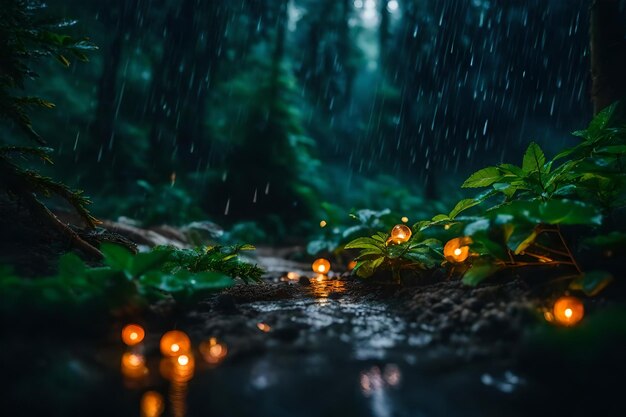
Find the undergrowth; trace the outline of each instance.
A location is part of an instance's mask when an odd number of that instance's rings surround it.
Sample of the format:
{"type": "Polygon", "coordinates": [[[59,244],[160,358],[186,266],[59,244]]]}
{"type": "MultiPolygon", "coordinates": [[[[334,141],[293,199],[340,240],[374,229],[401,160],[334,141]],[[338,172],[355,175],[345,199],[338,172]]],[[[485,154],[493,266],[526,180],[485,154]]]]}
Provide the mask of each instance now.
{"type": "Polygon", "coordinates": [[[570,281],[570,287],[594,295],[613,279],[613,271],[583,271],[564,233],[573,228],[585,238],[576,243],[590,250],[601,250],[609,256],[626,242],[626,234],[618,212],[626,206],[626,121],[623,103],[616,103],[598,114],[585,130],[573,132],[581,140],[579,144],[548,159],[537,143],[531,143],[525,152],[520,166],[506,163],[481,169],[470,176],[463,184],[463,188],[486,188],[482,194],[459,201],[450,212],[416,222],[411,229],[412,235],[404,242],[392,242],[389,232],[379,231],[368,237],[360,237],[349,242],[342,248],[360,250],[354,272],[365,279],[382,270],[390,270],[395,280],[399,282],[402,271],[426,271],[441,266],[446,267],[449,276],[461,276],[466,284],[475,285],[501,271],[517,268],[559,267],[558,281],[570,281]]]}

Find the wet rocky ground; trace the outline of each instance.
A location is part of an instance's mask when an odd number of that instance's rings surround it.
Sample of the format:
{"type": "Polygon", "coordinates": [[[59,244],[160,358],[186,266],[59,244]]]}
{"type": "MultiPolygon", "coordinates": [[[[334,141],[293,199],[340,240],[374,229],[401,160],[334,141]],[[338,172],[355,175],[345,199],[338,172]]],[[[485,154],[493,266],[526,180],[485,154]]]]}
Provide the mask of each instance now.
{"type": "Polygon", "coordinates": [[[569,359],[560,364],[554,349],[538,354],[528,347],[528,334],[543,325],[541,306],[550,301],[526,280],[511,278],[470,288],[453,279],[440,279],[418,285],[404,286],[367,282],[346,275],[314,276],[307,264],[286,260],[287,254],[271,249],[260,249],[256,261],[268,270],[264,283],[255,285],[241,284],[205,300],[190,310],[162,316],[158,311],[145,319],[146,341],[138,348],[125,348],[118,338],[122,322],[112,326],[107,337],[87,342],[81,337],[47,335],[42,339],[2,342],[0,363],[4,372],[1,409],[11,411],[6,415],[95,416],[342,416],[517,416],[559,414],[584,415],[621,415],[622,407],[602,407],[596,398],[616,386],[606,372],[620,373],[625,367],[610,356],[591,365],[569,359]],[[162,333],[173,328],[186,331],[195,346],[189,363],[174,367],[159,355],[158,341],[162,333]],[[220,346],[218,354],[211,361],[198,345],[211,340],[220,346]],[[143,359],[139,373],[125,362],[125,354],[136,354],[143,359]]]}

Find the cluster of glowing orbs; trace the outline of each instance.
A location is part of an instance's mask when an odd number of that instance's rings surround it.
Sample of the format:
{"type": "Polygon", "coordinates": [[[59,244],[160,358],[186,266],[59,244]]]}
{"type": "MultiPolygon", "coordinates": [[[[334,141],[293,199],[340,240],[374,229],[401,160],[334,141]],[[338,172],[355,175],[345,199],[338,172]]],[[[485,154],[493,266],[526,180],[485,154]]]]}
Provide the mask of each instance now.
{"type": "Polygon", "coordinates": [[[216,338],[212,337],[211,339],[200,344],[199,350],[206,362],[210,364],[216,364],[220,362],[227,356],[228,350],[226,345],[222,343],[218,342],[216,338]]]}
{"type": "Polygon", "coordinates": [[[469,245],[473,243],[472,239],[468,237],[461,237],[452,239],[446,243],[443,250],[445,259],[449,262],[454,263],[461,263],[465,261],[469,257],[470,251],[469,245]]]}
{"type": "Polygon", "coordinates": [[[563,296],[556,300],[553,307],[553,314],[554,318],[559,324],[567,326],[573,326],[582,320],[584,316],[584,306],[581,300],[575,297],[569,296],[563,296]]]}
{"type": "Polygon", "coordinates": [[[331,266],[330,262],[326,259],[322,258],[318,258],[320,259],[315,260],[312,265],[312,270],[317,273],[323,274],[327,274],[330,270],[331,266]]]}
{"type": "Polygon", "coordinates": [[[407,226],[403,224],[395,225],[391,231],[389,240],[391,243],[398,244],[406,242],[411,238],[412,233],[411,229],[407,226]]]}
{"type": "Polygon", "coordinates": [[[172,330],[164,334],[161,339],[160,343],[160,347],[161,353],[165,356],[173,357],[188,353],[191,347],[191,343],[189,338],[184,332],[176,330],[172,330]]]}
{"type": "Polygon", "coordinates": [[[129,346],[133,346],[138,344],[142,342],[145,336],[145,332],[143,328],[136,324],[129,324],[124,327],[121,334],[122,340],[125,344],[129,346]]]}

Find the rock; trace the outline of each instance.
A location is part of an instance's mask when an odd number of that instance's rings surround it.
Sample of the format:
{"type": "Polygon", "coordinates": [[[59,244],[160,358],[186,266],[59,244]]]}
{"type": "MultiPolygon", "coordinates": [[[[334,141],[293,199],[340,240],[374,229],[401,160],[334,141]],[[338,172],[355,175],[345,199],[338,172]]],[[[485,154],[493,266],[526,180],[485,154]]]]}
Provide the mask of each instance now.
{"type": "Polygon", "coordinates": [[[488,335],[492,330],[492,326],[490,322],[488,320],[484,319],[480,319],[472,325],[471,329],[470,329],[473,334],[477,336],[482,337],[488,335]]]}
{"type": "Polygon", "coordinates": [[[466,308],[474,312],[477,312],[481,310],[484,304],[477,298],[473,297],[468,299],[462,304],[466,307],[466,308]]]}
{"type": "Polygon", "coordinates": [[[473,311],[467,308],[463,308],[461,311],[459,319],[460,319],[460,322],[465,323],[470,323],[475,321],[477,317],[477,314],[473,311]]]}
{"type": "Polygon", "coordinates": [[[215,305],[215,309],[220,312],[227,314],[236,314],[240,312],[236,304],[235,299],[232,295],[228,294],[220,294],[216,299],[215,305]]]}
{"type": "Polygon", "coordinates": [[[311,285],[310,280],[309,278],[305,276],[301,276],[298,281],[299,284],[305,286],[309,286],[311,285]]]}

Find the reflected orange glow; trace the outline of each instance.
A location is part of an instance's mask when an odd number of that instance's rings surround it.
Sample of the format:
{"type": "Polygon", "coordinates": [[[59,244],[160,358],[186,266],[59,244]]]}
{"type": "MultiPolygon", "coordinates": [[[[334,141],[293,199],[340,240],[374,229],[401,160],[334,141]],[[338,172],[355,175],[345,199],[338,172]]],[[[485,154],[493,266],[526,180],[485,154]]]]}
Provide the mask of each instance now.
{"type": "Polygon", "coordinates": [[[176,356],[190,352],[191,344],[189,337],[185,333],[181,331],[174,330],[166,333],[162,336],[160,343],[160,349],[162,354],[166,356],[176,356]]]}
{"type": "Polygon", "coordinates": [[[412,233],[411,229],[407,226],[403,224],[400,224],[393,227],[390,234],[390,239],[393,243],[398,244],[406,242],[410,239],[412,233]]]}
{"type": "Polygon", "coordinates": [[[271,330],[271,326],[265,323],[260,323],[262,322],[258,323],[257,324],[257,328],[263,332],[268,332],[271,330]]]}
{"type": "Polygon", "coordinates": [[[170,387],[169,396],[171,411],[171,415],[174,417],[184,417],[187,413],[187,400],[188,386],[186,382],[179,382],[173,381],[170,387]]]}
{"type": "Polygon", "coordinates": [[[584,316],[584,306],[581,300],[575,297],[567,296],[559,298],[555,303],[553,309],[554,319],[560,324],[567,326],[572,326],[581,321],[584,316]]]}
{"type": "Polygon", "coordinates": [[[188,353],[174,357],[170,357],[162,358],[160,362],[159,369],[162,377],[172,382],[180,382],[180,383],[189,381],[193,377],[195,369],[195,361],[192,354],[188,353]]]}
{"type": "Polygon", "coordinates": [[[158,392],[154,391],[148,391],[142,395],[140,405],[141,413],[141,417],[160,417],[164,410],[164,400],[162,396],[158,392]]]}
{"type": "Polygon", "coordinates": [[[300,274],[296,272],[288,272],[287,274],[281,277],[281,281],[286,282],[295,281],[299,280],[300,276],[300,274]]]}
{"type": "Polygon", "coordinates": [[[311,288],[312,294],[315,298],[319,298],[323,299],[328,298],[331,293],[343,293],[346,289],[346,285],[345,281],[337,280],[330,280],[323,276],[320,277],[323,279],[313,279],[311,282],[311,288]]]}
{"type": "Polygon", "coordinates": [[[312,267],[313,271],[322,274],[327,274],[330,270],[331,266],[330,262],[326,259],[322,258],[319,258],[313,262],[312,267]]]}
{"type": "Polygon", "coordinates": [[[145,336],[145,332],[143,328],[136,324],[129,324],[124,327],[121,334],[122,340],[125,344],[129,346],[133,346],[138,344],[142,342],[145,336]]]}
{"type": "Polygon", "coordinates": [[[217,341],[217,339],[213,337],[208,341],[201,343],[199,347],[200,352],[207,363],[216,364],[222,361],[228,354],[228,350],[226,345],[217,341]]]}
{"type": "Polygon", "coordinates": [[[348,270],[352,270],[356,267],[357,263],[357,261],[353,260],[350,263],[349,261],[348,267],[347,265],[348,270]]]}
{"type": "Polygon", "coordinates": [[[148,374],[148,370],[145,364],[145,359],[143,355],[130,352],[127,352],[123,354],[121,361],[121,371],[124,376],[128,378],[135,379],[144,377],[148,374]]]}
{"type": "Polygon", "coordinates": [[[544,316],[545,320],[549,322],[553,322],[554,320],[554,316],[552,312],[553,311],[544,311],[544,316]]]}
{"type": "Polygon", "coordinates": [[[462,263],[469,257],[470,251],[469,245],[473,242],[471,238],[467,237],[460,237],[449,240],[444,247],[444,255],[447,261],[453,263],[462,263]]]}

